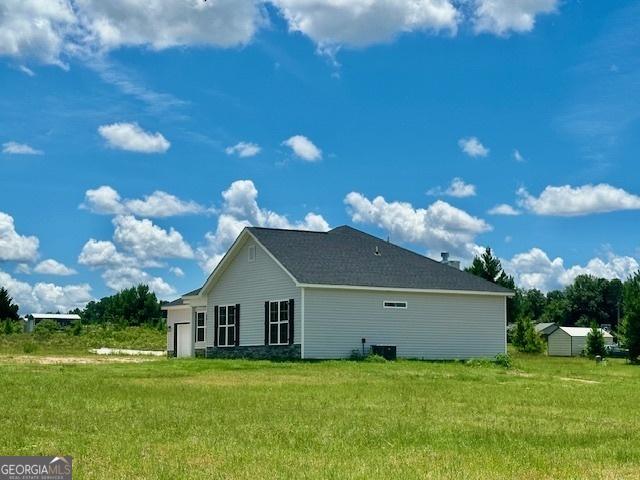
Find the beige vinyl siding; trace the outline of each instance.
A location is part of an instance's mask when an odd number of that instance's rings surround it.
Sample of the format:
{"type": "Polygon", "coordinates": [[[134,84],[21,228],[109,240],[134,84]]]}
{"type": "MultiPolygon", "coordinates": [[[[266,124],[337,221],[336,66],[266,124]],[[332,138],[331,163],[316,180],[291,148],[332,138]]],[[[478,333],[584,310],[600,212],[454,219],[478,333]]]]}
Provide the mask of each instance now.
{"type": "Polygon", "coordinates": [[[548,336],[548,356],[571,356],[572,346],[571,336],[567,333],[561,329],[557,329],[548,336]]]}
{"type": "MultiPolygon", "coordinates": [[[[587,336],[572,336],[560,328],[548,336],[548,355],[553,356],[577,356],[581,355],[586,346],[587,336]]],[[[613,343],[613,338],[605,336],[604,338],[604,342],[607,346],[613,343]]]]}
{"type": "Polygon", "coordinates": [[[270,300],[283,300],[294,299],[295,303],[294,334],[294,343],[300,343],[301,333],[301,315],[300,288],[296,287],[290,276],[251,238],[247,238],[240,247],[235,258],[231,259],[229,264],[207,296],[207,317],[206,346],[214,346],[214,305],[230,305],[240,304],[240,346],[264,345],[264,302],[270,300]],[[256,253],[254,262],[249,261],[249,246],[255,246],[256,253]]]}
{"type": "MultiPolygon", "coordinates": [[[[192,307],[187,306],[176,309],[167,309],[167,326],[171,328],[167,328],[167,351],[174,351],[174,337],[175,323],[183,323],[185,322],[192,323],[192,307]]],[[[193,330],[191,330],[192,334],[193,330]]]]}
{"type": "Polygon", "coordinates": [[[398,357],[433,359],[450,359],[480,357],[491,357],[506,351],[505,332],[506,325],[505,296],[421,293],[406,293],[359,290],[327,289],[306,287],[305,292],[305,325],[304,358],[344,358],[349,356],[354,349],[362,350],[361,338],[366,338],[368,347],[373,344],[396,344],[398,357]],[[384,300],[407,301],[407,309],[393,309],[383,308],[384,300]]]}
{"type": "MultiPolygon", "coordinates": [[[[572,339],[572,355],[576,356],[581,354],[586,347],[586,343],[587,337],[585,336],[573,336],[572,339]]],[[[605,345],[611,345],[613,342],[613,338],[604,336],[604,341],[605,345]]]]}

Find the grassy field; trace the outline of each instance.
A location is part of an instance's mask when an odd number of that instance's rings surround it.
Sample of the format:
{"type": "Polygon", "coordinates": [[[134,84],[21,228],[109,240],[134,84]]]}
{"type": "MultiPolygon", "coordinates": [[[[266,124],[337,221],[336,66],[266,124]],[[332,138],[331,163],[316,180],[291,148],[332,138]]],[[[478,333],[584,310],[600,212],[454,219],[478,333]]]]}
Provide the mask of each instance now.
{"type": "Polygon", "coordinates": [[[287,363],[226,360],[153,360],[135,363],[80,364],[76,363],[50,364],[55,358],[4,354],[0,358],[0,426],[0,455],[67,454],[74,456],[75,478],[292,478],[470,478],[550,478],[640,478],[640,369],[618,360],[600,366],[588,360],[517,356],[511,369],[488,364],[440,363],[405,361],[390,363],[349,362],[287,363]]]}
{"type": "Polygon", "coordinates": [[[166,350],[166,331],[145,327],[136,327],[116,328],[109,326],[101,326],[93,325],[84,327],[80,335],[74,335],[70,329],[46,334],[22,334],[0,335],[0,353],[18,354],[23,353],[76,355],[86,355],[91,348],[109,347],[114,348],[125,348],[147,350],[166,350]]]}

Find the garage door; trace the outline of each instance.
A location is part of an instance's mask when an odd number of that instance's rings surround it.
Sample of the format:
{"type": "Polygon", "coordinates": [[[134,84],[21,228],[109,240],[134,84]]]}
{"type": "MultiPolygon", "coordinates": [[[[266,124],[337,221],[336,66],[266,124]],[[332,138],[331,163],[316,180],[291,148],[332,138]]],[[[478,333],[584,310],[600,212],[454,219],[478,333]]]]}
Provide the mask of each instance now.
{"type": "Polygon", "coordinates": [[[191,348],[192,344],[191,333],[191,325],[186,323],[184,324],[175,324],[176,332],[176,357],[191,357],[191,348]]]}

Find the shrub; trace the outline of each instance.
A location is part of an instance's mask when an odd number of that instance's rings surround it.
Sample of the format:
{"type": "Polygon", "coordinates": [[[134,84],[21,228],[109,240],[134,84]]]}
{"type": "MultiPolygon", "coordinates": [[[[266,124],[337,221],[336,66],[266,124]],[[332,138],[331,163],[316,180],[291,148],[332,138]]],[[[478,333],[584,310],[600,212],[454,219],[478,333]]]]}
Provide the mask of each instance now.
{"type": "Polygon", "coordinates": [[[595,322],[592,322],[591,329],[587,336],[586,343],[585,351],[588,356],[593,357],[599,355],[604,357],[606,353],[603,333],[595,322]]]}
{"type": "Polygon", "coordinates": [[[530,318],[526,316],[520,316],[517,321],[515,331],[513,337],[513,344],[517,349],[518,351],[526,353],[541,353],[544,349],[544,343],[542,339],[535,330],[532,322],[530,318]]]}
{"type": "Polygon", "coordinates": [[[378,363],[386,363],[387,361],[385,358],[379,355],[375,354],[368,354],[364,359],[365,362],[378,363]]]}
{"type": "Polygon", "coordinates": [[[79,320],[75,320],[72,325],[71,328],[71,333],[75,336],[81,335],[83,330],[82,322],[79,320]]]}
{"type": "Polygon", "coordinates": [[[36,352],[37,348],[37,344],[32,341],[29,341],[23,344],[23,352],[26,354],[31,354],[36,352]]]}
{"type": "Polygon", "coordinates": [[[512,366],[512,361],[511,357],[507,354],[499,354],[494,357],[494,361],[496,365],[506,368],[511,368],[512,366]]]}
{"type": "Polygon", "coordinates": [[[353,349],[351,352],[350,356],[350,360],[355,361],[360,361],[364,359],[364,355],[362,351],[359,349],[353,349]]]}
{"type": "Polygon", "coordinates": [[[365,354],[363,354],[362,350],[356,349],[352,349],[350,356],[350,360],[355,361],[363,361],[375,363],[383,363],[387,361],[384,357],[370,352],[365,354]]]}
{"type": "Polygon", "coordinates": [[[58,324],[54,321],[49,319],[45,319],[40,322],[36,325],[34,329],[34,333],[37,337],[46,338],[50,336],[53,333],[59,330],[58,324]]]}
{"type": "Polygon", "coordinates": [[[2,332],[6,335],[10,335],[16,333],[23,333],[23,328],[22,321],[17,321],[10,319],[5,319],[2,323],[2,332]]]}

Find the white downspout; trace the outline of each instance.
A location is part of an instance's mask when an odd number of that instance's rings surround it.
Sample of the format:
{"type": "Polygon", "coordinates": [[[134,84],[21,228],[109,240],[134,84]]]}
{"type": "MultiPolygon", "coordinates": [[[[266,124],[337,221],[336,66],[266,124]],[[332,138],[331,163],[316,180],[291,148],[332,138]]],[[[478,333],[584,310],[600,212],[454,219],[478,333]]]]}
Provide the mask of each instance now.
{"type": "Polygon", "coordinates": [[[304,329],[305,327],[305,288],[301,286],[301,358],[304,359],[305,357],[305,333],[304,329]]]}

